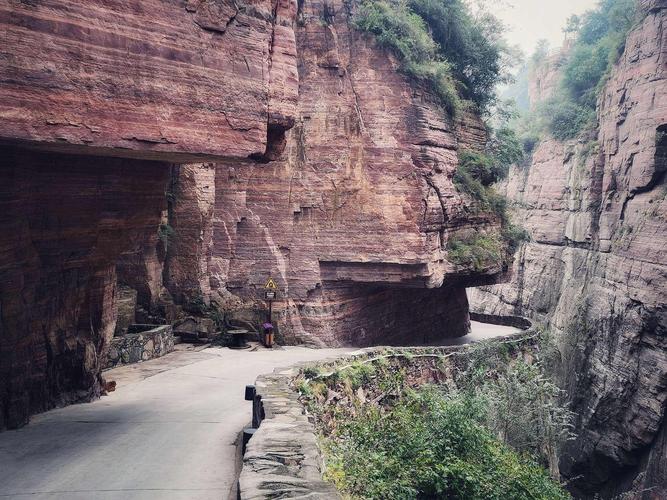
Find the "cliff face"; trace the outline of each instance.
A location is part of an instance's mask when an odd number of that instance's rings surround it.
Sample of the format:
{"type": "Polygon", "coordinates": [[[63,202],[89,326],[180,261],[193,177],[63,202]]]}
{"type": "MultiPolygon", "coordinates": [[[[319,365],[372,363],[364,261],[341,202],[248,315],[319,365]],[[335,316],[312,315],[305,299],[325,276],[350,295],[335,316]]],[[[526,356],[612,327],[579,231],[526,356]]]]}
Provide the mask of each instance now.
{"type": "Polygon", "coordinates": [[[261,287],[270,274],[280,285],[279,323],[286,340],[335,345],[426,341],[465,333],[469,323],[464,286],[496,282],[504,270],[504,262],[489,263],[484,269],[468,269],[447,262],[448,239],[498,231],[497,217],[473,211],[452,184],[459,148],[481,148],[487,131],[477,116],[465,111],[455,121],[445,116],[429,94],[415,89],[397,70],[399,65],[370,39],[352,30],[345,2],[298,4],[291,0],[236,2],[225,0],[72,1],[58,0],[31,2],[11,0],[0,7],[3,41],[0,52],[1,219],[8,231],[0,257],[0,427],[22,425],[30,414],[59,404],[92,398],[100,393],[100,367],[116,322],[117,282],[139,306],[137,320],[172,319],[181,312],[175,303],[208,303],[212,297],[225,308],[262,314],[261,287]],[[298,15],[298,56],[294,26],[298,15]],[[297,108],[298,78],[303,82],[297,108]]]}
{"type": "Polygon", "coordinates": [[[623,491],[632,491],[632,498],[660,498],[667,495],[665,409],[667,398],[667,260],[664,251],[667,217],[665,174],[667,167],[667,94],[665,58],[667,54],[667,1],[642,2],[646,17],[630,34],[623,54],[599,100],[599,130],[596,143],[562,143],[546,139],[536,148],[529,168],[514,168],[502,188],[515,203],[515,211],[534,239],[520,250],[510,283],[472,291],[470,298],[473,310],[486,313],[526,315],[541,320],[557,333],[563,361],[563,381],[578,415],[576,440],[565,443],[560,467],[576,491],[583,494],[601,493],[606,498],[623,491]]]}
{"type": "Polygon", "coordinates": [[[63,403],[92,398],[100,393],[99,372],[116,320],[116,280],[135,287],[149,310],[160,294],[163,252],[156,232],[166,205],[165,194],[172,164],[195,160],[257,157],[261,159],[284,148],[284,132],[293,124],[297,93],[293,24],[295,12],[293,2],[208,0],[88,1],[49,0],[34,2],[11,0],[0,5],[0,145],[0,221],[6,231],[0,243],[0,429],[24,424],[30,414],[63,403]]]}
{"type": "MultiPolygon", "coordinates": [[[[269,164],[226,162],[216,164],[212,238],[206,227],[198,255],[208,255],[208,273],[198,272],[187,281],[202,284],[189,294],[207,296],[209,284],[199,278],[208,274],[214,300],[239,309],[264,309],[263,286],[270,275],[280,286],[275,318],[286,340],[325,345],[423,342],[464,334],[469,326],[465,285],[496,282],[503,270],[501,261],[479,270],[457,267],[447,261],[447,240],[477,231],[498,231],[498,220],[490,214],[472,215],[469,203],[461,197],[452,183],[459,148],[481,148],[486,140],[486,130],[477,116],[463,112],[456,122],[447,117],[431,95],[419,90],[398,72],[398,63],[369,37],[351,28],[351,14],[345,2],[306,1],[300,7],[296,34],[300,89],[296,124],[287,136],[285,156],[269,164]]],[[[199,185],[197,179],[174,205],[176,211],[184,214],[210,181],[208,174],[199,185]]],[[[199,270],[200,258],[175,252],[170,269],[199,270]]]]}
{"type": "Polygon", "coordinates": [[[296,69],[294,62],[293,8],[288,0],[237,2],[230,0],[164,0],[102,1],[50,0],[35,2],[9,0],[0,7],[0,22],[3,32],[0,62],[0,113],[3,140],[47,143],[52,148],[96,154],[176,161],[206,157],[243,157],[265,154],[270,130],[274,141],[290,126],[297,95],[296,69]]]}

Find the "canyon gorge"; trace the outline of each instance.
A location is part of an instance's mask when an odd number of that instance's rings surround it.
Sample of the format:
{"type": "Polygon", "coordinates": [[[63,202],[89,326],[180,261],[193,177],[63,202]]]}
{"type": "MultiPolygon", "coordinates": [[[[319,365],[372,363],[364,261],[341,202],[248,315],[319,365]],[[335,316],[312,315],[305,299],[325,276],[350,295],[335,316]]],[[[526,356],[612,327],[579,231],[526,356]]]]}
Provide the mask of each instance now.
{"type": "MultiPolygon", "coordinates": [[[[576,439],[566,444],[561,464],[562,472],[587,494],[599,492],[608,498],[631,489],[638,498],[660,498],[667,493],[665,406],[667,398],[667,346],[665,339],[667,324],[667,262],[663,248],[667,230],[665,132],[667,121],[667,38],[665,2],[645,2],[641,5],[646,15],[627,37],[624,51],[598,99],[599,130],[586,139],[563,141],[548,139],[541,141],[525,165],[515,166],[499,188],[513,202],[514,212],[533,238],[516,253],[510,283],[476,289],[469,293],[473,311],[488,314],[526,316],[556,331],[562,355],[562,385],[567,388],[576,416],[576,439]]],[[[533,106],[554,92],[564,57],[563,52],[550,57],[535,69],[530,91],[533,106]]]]}
{"type": "MultiPolygon", "coordinates": [[[[667,326],[667,190],[667,0],[640,0],[641,20],[629,32],[623,52],[598,97],[596,131],[567,142],[548,137],[495,188],[507,197],[512,215],[531,235],[513,254],[502,235],[505,220],[455,184],[462,151],[484,152],[490,134],[481,114],[471,106],[447,113],[432,88],[407,76],[397,57],[352,22],[355,3],[342,0],[145,0],[139,1],[5,0],[0,7],[0,217],[6,230],[0,245],[0,430],[21,427],[35,414],[62,405],[94,399],[104,391],[102,368],[123,309],[119,304],[129,292],[131,322],[164,324],[190,317],[214,316],[226,325],[264,323],[267,311],[263,287],[270,276],[279,286],[272,316],[280,343],[318,347],[433,344],[469,333],[471,312],[494,317],[524,317],[554,334],[561,354],[556,375],[576,415],[574,438],[561,444],[560,471],[570,490],[579,497],[660,498],[667,493],[667,348],[665,337],[667,326]],[[480,263],[454,260],[451,244],[483,237],[499,243],[497,255],[480,263]]],[[[531,106],[553,94],[566,52],[546,57],[531,74],[531,106]]]]}

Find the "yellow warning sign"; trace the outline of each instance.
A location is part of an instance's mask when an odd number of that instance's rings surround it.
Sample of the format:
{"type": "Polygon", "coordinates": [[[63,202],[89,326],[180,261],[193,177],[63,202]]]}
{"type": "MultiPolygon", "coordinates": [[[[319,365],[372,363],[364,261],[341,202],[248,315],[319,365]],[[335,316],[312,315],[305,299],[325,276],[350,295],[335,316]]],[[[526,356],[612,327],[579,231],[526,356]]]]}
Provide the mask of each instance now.
{"type": "Polygon", "coordinates": [[[270,277],[267,281],[265,285],[265,288],[268,289],[275,290],[278,288],[277,284],[274,279],[270,277]]]}

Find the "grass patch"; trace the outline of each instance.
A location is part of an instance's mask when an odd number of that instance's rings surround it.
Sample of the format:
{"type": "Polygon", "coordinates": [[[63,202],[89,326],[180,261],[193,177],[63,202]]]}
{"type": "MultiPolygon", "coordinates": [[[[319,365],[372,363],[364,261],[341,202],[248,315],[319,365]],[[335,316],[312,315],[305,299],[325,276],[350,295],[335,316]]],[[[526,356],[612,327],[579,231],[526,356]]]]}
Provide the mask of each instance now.
{"type": "Polygon", "coordinates": [[[473,268],[475,271],[480,272],[491,267],[501,265],[504,257],[503,247],[498,238],[490,235],[476,234],[466,239],[450,239],[448,243],[448,259],[453,263],[457,265],[469,268],[473,268]]]}
{"type": "Polygon", "coordinates": [[[526,230],[512,223],[507,207],[507,199],[496,192],[491,185],[505,178],[509,171],[510,165],[520,162],[523,157],[522,147],[516,135],[507,129],[502,129],[493,136],[488,153],[465,151],[459,152],[459,164],[453,180],[458,191],[469,195],[475,201],[477,210],[494,212],[501,221],[500,237],[477,234],[464,239],[458,238],[450,239],[448,244],[449,260],[459,265],[473,266],[477,271],[497,261],[502,260],[505,254],[503,246],[508,255],[514,254],[522,242],[529,241],[530,237],[526,230]]]}

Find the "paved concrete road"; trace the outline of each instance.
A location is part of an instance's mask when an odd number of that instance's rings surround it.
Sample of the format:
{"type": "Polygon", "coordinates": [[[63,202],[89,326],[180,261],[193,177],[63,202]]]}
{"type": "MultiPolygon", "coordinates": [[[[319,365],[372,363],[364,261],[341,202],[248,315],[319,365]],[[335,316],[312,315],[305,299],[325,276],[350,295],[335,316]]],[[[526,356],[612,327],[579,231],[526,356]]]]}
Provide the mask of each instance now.
{"type": "MultiPolygon", "coordinates": [[[[202,351],[177,351],[159,359],[108,371],[107,379],[117,381],[117,391],[93,403],[75,405],[38,415],[23,429],[0,433],[0,498],[18,498],[71,500],[124,499],[130,500],[227,499],[234,484],[236,473],[236,441],[240,429],[250,421],[251,404],[243,399],[243,385],[253,383],[258,375],[300,361],[321,359],[350,350],[315,350],[296,348],[251,352],[209,347],[202,351]]],[[[463,343],[515,332],[513,328],[473,323],[473,333],[451,343],[463,343]]]]}
{"type": "Polygon", "coordinates": [[[521,329],[513,327],[471,321],[471,332],[465,336],[452,339],[446,342],[449,345],[459,345],[476,342],[496,337],[509,335],[520,332],[521,329]]]}
{"type": "Polygon", "coordinates": [[[0,433],[0,498],[21,498],[58,500],[125,499],[132,500],[213,499],[220,500],[228,497],[236,476],[235,443],[240,429],[250,421],[251,403],[244,401],[243,385],[253,383],[258,375],[295,362],[328,357],[345,350],[314,350],[302,348],[287,348],[283,350],[237,351],[220,348],[210,348],[200,352],[178,351],[156,360],[112,370],[108,377],[118,382],[117,391],[93,403],[74,405],[35,416],[29,425],[19,430],[0,433]]]}

